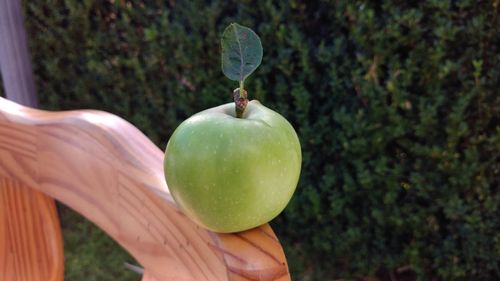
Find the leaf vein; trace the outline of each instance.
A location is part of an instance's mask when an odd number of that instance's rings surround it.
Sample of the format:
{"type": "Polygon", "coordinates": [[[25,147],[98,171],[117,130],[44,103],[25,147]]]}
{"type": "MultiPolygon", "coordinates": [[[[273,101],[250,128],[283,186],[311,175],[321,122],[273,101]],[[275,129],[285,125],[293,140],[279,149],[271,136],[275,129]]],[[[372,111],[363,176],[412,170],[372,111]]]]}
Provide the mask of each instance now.
{"type": "Polygon", "coordinates": [[[244,62],[242,48],[239,36],[237,30],[237,26],[235,25],[233,25],[234,27],[235,36],[236,38],[239,50],[240,58],[240,81],[243,81],[243,68],[244,62]]]}

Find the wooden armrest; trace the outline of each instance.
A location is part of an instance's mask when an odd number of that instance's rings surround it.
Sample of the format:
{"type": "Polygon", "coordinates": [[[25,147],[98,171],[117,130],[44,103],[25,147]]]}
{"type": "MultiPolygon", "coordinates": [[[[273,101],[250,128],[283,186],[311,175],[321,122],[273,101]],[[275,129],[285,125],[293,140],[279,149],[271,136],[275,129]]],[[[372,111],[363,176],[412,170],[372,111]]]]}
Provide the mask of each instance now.
{"type": "Polygon", "coordinates": [[[59,112],[48,112],[24,107],[0,97],[0,179],[7,179],[36,189],[62,202],[88,218],[106,232],[138,260],[152,278],[159,280],[290,280],[287,264],[281,245],[269,225],[236,234],[217,234],[199,227],[191,221],[178,209],[169,192],[164,179],[163,166],[163,152],[131,124],[116,116],[105,112],[86,110],[59,112]]]}

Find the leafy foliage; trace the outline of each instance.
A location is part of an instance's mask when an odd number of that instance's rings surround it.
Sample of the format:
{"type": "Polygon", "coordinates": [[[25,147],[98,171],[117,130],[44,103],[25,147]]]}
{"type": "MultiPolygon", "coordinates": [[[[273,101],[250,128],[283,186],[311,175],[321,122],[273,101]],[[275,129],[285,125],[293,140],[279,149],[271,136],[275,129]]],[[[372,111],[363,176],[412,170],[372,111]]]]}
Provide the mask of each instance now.
{"type": "Polygon", "coordinates": [[[101,230],[79,215],[66,207],[61,205],[59,208],[61,216],[60,217],[64,241],[65,271],[64,280],[106,281],[112,281],[116,280],[125,281],[135,281],[141,279],[138,274],[125,267],[125,262],[136,264],[138,263],[132,258],[113,240],[101,230]]]}
{"type": "Polygon", "coordinates": [[[379,272],[405,268],[420,280],[495,280],[500,273],[499,164],[500,143],[499,112],[500,64],[499,1],[441,0],[415,1],[270,1],[121,1],[27,1],[25,5],[39,95],[43,106],[50,109],[99,108],[122,116],[140,128],[162,148],[177,125],[195,112],[230,101],[233,85],[220,71],[220,37],[225,26],[234,21],[250,27],[258,33],[264,45],[263,63],[246,84],[249,95],[281,113],[294,125],[302,141],[304,164],[298,190],[287,210],[273,224],[285,244],[295,279],[322,280],[333,277],[381,276],[379,272]]]}

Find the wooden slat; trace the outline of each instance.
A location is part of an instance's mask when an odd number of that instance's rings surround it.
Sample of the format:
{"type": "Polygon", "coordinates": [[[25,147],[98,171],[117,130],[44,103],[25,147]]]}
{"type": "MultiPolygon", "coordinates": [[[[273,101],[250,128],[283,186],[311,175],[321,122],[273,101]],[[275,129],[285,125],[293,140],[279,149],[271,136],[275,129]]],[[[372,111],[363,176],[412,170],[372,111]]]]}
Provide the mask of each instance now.
{"type": "MultiPolygon", "coordinates": [[[[38,184],[35,188],[53,197],[74,209],[95,223],[131,253],[150,275],[159,281],[170,280],[217,280],[290,280],[285,257],[280,243],[268,225],[237,234],[217,234],[199,227],[190,220],[178,209],[169,192],[163,174],[163,153],[139,131],[129,123],[111,114],[97,111],[78,111],[54,113],[26,108],[0,98],[0,127],[11,128],[3,132],[14,137],[9,131],[16,128],[33,133],[36,140],[35,157],[19,154],[19,147],[30,146],[26,143],[0,146],[0,155],[3,148],[5,157],[0,161],[0,174],[21,182],[38,184]],[[22,161],[14,161],[19,157],[24,157],[22,161]]],[[[18,142],[26,142],[26,135],[18,134],[18,142]]]]}
{"type": "MultiPolygon", "coordinates": [[[[63,258],[62,241],[59,224],[53,200],[42,193],[31,189],[36,183],[27,181],[29,174],[35,174],[36,170],[31,160],[35,159],[35,140],[32,132],[16,128],[10,130],[14,136],[5,133],[9,128],[0,125],[0,167],[10,164],[9,170],[23,173],[25,180],[19,181],[5,177],[7,170],[0,171],[0,280],[19,281],[57,281],[63,279],[63,258]],[[9,149],[17,153],[6,154],[5,150],[9,149]]],[[[37,101],[22,14],[20,0],[0,0],[0,69],[6,96],[10,99],[22,104],[33,107],[37,107],[37,101]]]]}
{"type": "Polygon", "coordinates": [[[10,179],[0,178],[0,280],[19,281],[58,281],[63,280],[63,253],[61,233],[56,211],[54,207],[53,200],[41,193],[10,179]]]}
{"type": "Polygon", "coordinates": [[[158,281],[158,279],[157,279],[150,273],[146,271],[143,276],[141,280],[142,281],[158,281]]]}

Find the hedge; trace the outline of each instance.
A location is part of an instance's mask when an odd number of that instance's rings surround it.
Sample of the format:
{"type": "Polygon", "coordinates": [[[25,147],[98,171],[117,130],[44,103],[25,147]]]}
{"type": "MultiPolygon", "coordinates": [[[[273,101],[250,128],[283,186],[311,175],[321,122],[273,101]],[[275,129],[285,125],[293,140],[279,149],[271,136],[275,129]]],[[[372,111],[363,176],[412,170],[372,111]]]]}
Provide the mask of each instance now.
{"type": "Polygon", "coordinates": [[[177,125],[195,112],[230,101],[235,83],[227,80],[220,70],[220,36],[224,28],[233,21],[251,27],[260,35],[264,46],[263,64],[246,83],[250,96],[281,113],[292,123],[300,136],[303,152],[303,168],[297,192],[284,213],[272,223],[285,246],[294,280],[362,279],[415,278],[419,280],[496,280],[500,277],[500,195],[499,190],[500,122],[500,31],[499,1],[441,1],[346,1],[207,1],[71,1],[25,1],[25,9],[38,91],[43,107],[48,109],[93,108],[109,111],[130,120],[162,148],[177,125]]]}

